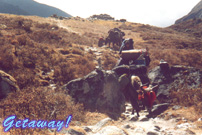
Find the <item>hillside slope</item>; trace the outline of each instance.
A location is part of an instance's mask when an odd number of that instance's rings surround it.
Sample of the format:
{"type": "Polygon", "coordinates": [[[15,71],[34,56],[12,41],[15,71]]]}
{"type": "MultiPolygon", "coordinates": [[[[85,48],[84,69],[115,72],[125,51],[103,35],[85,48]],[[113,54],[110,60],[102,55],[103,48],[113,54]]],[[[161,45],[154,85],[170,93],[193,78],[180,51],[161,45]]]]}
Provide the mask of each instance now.
{"type": "Polygon", "coordinates": [[[181,18],[177,20],[176,20],[175,24],[177,24],[184,21],[191,19],[195,19],[193,18],[198,19],[202,19],[202,1],[200,1],[188,14],[181,18]]]}
{"type": "MultiPolygon", "coordinates": [[[[4,51],[9,52],[9,48],[14,51],[19,51],[17,54],[1,53],[1,57],[0,69],[2,69],[18,78],[16,69],[25,69],[29,70],[29,65],[24,63],[34,63],[34,67],[43,71],[49,72],[52,69],[63,69],[58,66],[58,61],[65,62],[65,58],[71,59],[74,61],[75,56],[70,54],[75,54],[84,55],[88,51],[89,55],[95,64],[98,57],[96,55],[102,58],[102,61],[104,68],[109,69],[113,68],[119,57],[118,52],[119,47],[116,45],[114,49],[106,48],[99,48],[97,44],[99,39],[101,36],[106,37],[109,30],[116,27],[120,29],[126,33],[125,38],[133,38],[135,48],[144,48],[148,47],[151,58],[151,63],[149,69],[155,67],[161,59],[163,59],[172,65],[179,65],[191,66],[201,68],[202,46],[201,30],[202,22],[195,20],[191,20],[181,25],[180,24],[165,28],[161,28],[135,23],[128,22],[124,23],[112,21],[96,20],[92,21],[80,18],[74,18],[66,20],[58,20],[53,18],[27,17],[22,17],[5,15],[1,15],[0,34],[0,44],[3,45],[1,50],[4,51]],[[53,50],[58,50],[62,53],[56,55],[52,53],[54,59],[50,59],[49,52],[45,55],[39,49],[37,54],[43,56],[37,57],[30,53],[24,53],[34,49],[36,51],[41,47],[50,51],[53,50]],[[4,58],[12,60],[11,64],[3,60],[4,58]],[[63,60],[55,57],[64,57],[63,60]],[[15,66],[17,61],[19,61],[19,65],[15,66]],[[26,56],[28,59],[21,59],[26,56]],[[70,51],[72,50],[79,50],[77,51],[70,51]],[[42,60],[43,57],[47,57],[42,60]],[[56,59],[56,61],[52,60],[56,59]]],[[[55,77],[60,76],[60,81],[57,79],[60,83],[76,77],[81,76],[89,72],[95,67],[92,67],[87,70],[83,70],[83,73],[78,71],[71,73],[75,74],[69,78],[62,81],[61,72],[55,73],[55,77]]],[[[23,80],[18,82],[23,83],[23,80]]]]}
{"type": "MultiPolygon", "coordinates": [[[[25,118],[47,120],[58,120],[65,119],[68,114],[73,114],[73,119],[70,126],[95,125],[96,130],[97,122],[107,116],[103,116],[103,114],[89,112],[82,107],[82,105],[73,103],[70,97],[66,95],[65,91],[59,88],[71,80],[72,80],[86,75],[95,69],[98,64],[98,58],[101,58],[101,62],[104,69],[112,69],[119,58],[118,50],[120,46],[115,46],[114,48],[110,48],[106,45],[102,47],[98,47],[98,41],[100,37],[107,37],[108,31],[113,28],[118,28],[125,32],[125,38],[133,38],[134,42],[134,48],[144,48],[148,47],[151,58],[151,63],[148,69],[152,69],[158,65],[160,60],[163,59],[171,65],[182,65],[202,68],[202,40],[201,36],[202,30],[202,25],[201,20],[195,19],[191,20],[166,28],[162,28],[136,23],[128,22],[122,23],[122,22],[98,20],[90,20],[77,17],[73,17],[70,19],[59,20],[54,18],[45,18],[34,16],[21,16],[4,14],[0,14],[0,69],[13,76],[16,80],[21,90],[11,94],[5,99],[0,102],[0,116],[2,120],[10,115],[16,114],[20,118],[25,118]]],[[[136,117],[128,115],[130,108],[118,121],[112,121],[109,125],[123,126],[130,121],[129,129],[124,129],[130,131],[145,134],[151,131],[143,126],[141,129],[136,127],[133,122],[138,122],[141,126],[146,120],[149,124],[159,122],[154,119],[143,118],[137,121],[136,117]]],[[[199,123],[199,128],[202,125],[200,121],[197,121],[199,117],[197,113],[192,110],[183,107],[182,113],[177,112],[171,108],[168,113],[162,114],[162,118],[166,119],[175,120],[174,124],[183,124],[185,117],[187,122],[195,122],[199,123]],[[190,111],[194,115],[190,117],[190,111]],[[185,113],[188,116],[184,117],[185,113]]],[[[38,130],[32,128],[23,130],[13,128],[10,133],[13,134],[31,134],[35,132],[39,135],[38,130]]],[[[185,98],[195,105],[199,102],[191,102],[191,97],[184,93],[180,93],[182,100],[182,105],[185,98]]],[[[168,133],[163,130],[165,125],[160,125],[158,133],[168,133]]],[[[172,124],[171,132],[178,132],[172,124]]],[[[196,101],[202,100],[194,95],[196,101]]],[[[190,93],[195,93],[194,91],[190,90],[190,93]]],[[[45,130],[39,130],[40,133],[45,130]]],[[[182,73],[187,75],[187,72],[182,73]]],[[[178,134],[185,134],[181,132],[178,134]]],[[[202,90],[200,88],[198,92],[202,90]]]]}
{"type": "Polygon", "coordinates": [[[29,13],[28,13],[22,9],[18,7],[11,4],[6,3],[2,1],[0,1],[0,12],[3,13],[7,13],[21,15],[29,15],[29,13]]]}
{"type": "Polygon", "coordinates": [[[5,13],[21,15],[34,15],[44,17],[48,17],[54,14],[58,14],[56,15],[66,17],[70,17],[72,16],[68,14],[61,10],[54,7],[49,6],[44,4],[41,4],[35,1],[31,0],[1,0],[0,3],[0,5],[4,5],[4,8],[0,8],[0,13],[5,13]]]}

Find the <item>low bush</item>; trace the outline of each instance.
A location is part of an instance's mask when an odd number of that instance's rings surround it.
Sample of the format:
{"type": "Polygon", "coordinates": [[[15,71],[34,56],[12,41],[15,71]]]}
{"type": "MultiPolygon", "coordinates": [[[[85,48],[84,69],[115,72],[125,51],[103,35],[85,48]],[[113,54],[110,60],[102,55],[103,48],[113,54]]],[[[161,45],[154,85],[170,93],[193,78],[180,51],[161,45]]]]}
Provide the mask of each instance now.
{"type": "Polygon", "coordinates": [[[183,89],[176,91],[178,92],[174,91],[171,93],[171,97],[173,100],[173,104],[177,104],[188,107],[193,106],[194,106],[195,109],[198,114],[201,114],[202,112],[202,89],[200,88],[196,89],[183,89]]]}
{"type": "MultiPolygon", "coordinates": [[[[0,102],[0,116],[3,120],[4,119],[11,115],[16,115],[17,119],[23,120],[27,118],[30,120],[44,120],[49,121],[54,120],[59,121],[57,120],[62,120],[66,121],[66,118],[70,115],[72,115],[72,121],[76,121],[85,122],[85,120],[86,112],[81,104],[76,104],[72,101],[70,97],[66,95],[64,91],[58,89],[54,90],[42,87],[34,88],[35,87],[30,87],[28,88],[20,90],[22,91],[18,91],[15,93],[10,93],[8,97],[0,102]]],[[[45,132],[45,130],[39,129],[26,128],[26,129],[19,128],[15,128],[13,127],[10,131],[11,134],[21,135],[24,134],[32,134],[35,132],[41,133],[45,132]]]]}

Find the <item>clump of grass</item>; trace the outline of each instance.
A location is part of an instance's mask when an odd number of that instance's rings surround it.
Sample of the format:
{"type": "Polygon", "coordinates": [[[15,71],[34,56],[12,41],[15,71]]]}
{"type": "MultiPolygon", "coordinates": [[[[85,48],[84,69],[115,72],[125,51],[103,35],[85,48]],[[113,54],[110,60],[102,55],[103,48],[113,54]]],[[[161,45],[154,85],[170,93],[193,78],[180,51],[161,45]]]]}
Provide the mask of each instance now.
{"type": "MultiPolygon", "coordinates": [[[[72,121],[78,121],[85,122],[85,118],[86,112],[81,104],[76,104],[72,101],[70,97],[66,95],[64,91],[57,89],[58,90],[53,90],[42,87],[34,88],[35,87],[30,87],[28,88],[20,90],[22,91],[18,91],[15,93],[10,93],[7,98],[1,101],[0,104],[1,108],[0,109],[0,115],[2,119],[6,118],[11,115],[16,115],[18,119],[22,120],[26,118],[29,118],[29,120],[45,120],[49,121],[54,120],[58,121],[59,120],[63,120],[65,121],[67,117],[71,114],[73,117],[72,121]]],[[[12,133],[10,134],[31,134],[35,132],[39,132],[40,133],[45,131],[41,129],[20,129],[12,128],[10,132],[12,133]]]]}
{"type": "Polygon", "coordinates": [[[104,53],[102,57],[102,64],[104,69],[106,70],[110,70],[115,67],[115,66],[117,62],[117,58],[115,58],[112,54],[108,53],[104,53]]]}
{"type": "Polygon", "coordinates": [[[73,53],[71,54],[77,54],[82,56],[83,54],[84,56],[84,51],[78,48],[73,48],[71,52],[73,53]]]}
{"type": "Polygon", "coordinates": [[[201,68],[202,66],[198,63],[201,63],[202,61],[200,58],[202,57],[202,52],[193,49],[188,50],[184,49],[176,50],[178,49],[150,49],[151,64],[150,65],[151,68],[155,67],[159,62],[162,58],[163,59],[169,63],[171,65],[179,65],[190,66],[198,68],[201,68]]]}
{"type": "Polygon", "coordinates": [[[78,43],[85,44],[90,43],[89,40],[77,34],[69,32],[54,25],[47,23],[40,23],[33,21],[30,19],[26,19],[22,17],[10,17],[2,16],[0,19],[2,25],[5,25],[6,33],[1,33],[0,40],[1,49],[0,50],[0,69],[12,75],[16,79],[18,84],[21,89],[25,88],[29,86],[34,86],[36,87],[40,85],[41,79],[38,74],[42,71],[46,73],[54,69],[54,79],[55,83],[59,84],[63,84],[79,76],[85,75],[91,71],[94,67],[94,65],[91,56],[92,55],[84,56],[84,49],[72,46],[72,44],[78,43]],[[65,55],[70,55],[77,55],[77,57],[72,57],[71,60],[66,59],[65,55]],[[65,51],[57,52],[58,48],[63,50],[65,51]],[[83,56],[78,60],[76,59],[80,56],[83,56]],[[30,31],[26,27],[30,27],[30,31]]]}
{"type": "Polygon", "coordinates": [[[198,114],[201,114],[202,112],[202,89],[200,88],[196,89],[183,89],[176,91],[178,92],[174,91],[171,94],[171,98],[175,100],[173,100],[174,102],[174,104],[178,104],[184,106],[189,107],[193,106],[198,114]]]}

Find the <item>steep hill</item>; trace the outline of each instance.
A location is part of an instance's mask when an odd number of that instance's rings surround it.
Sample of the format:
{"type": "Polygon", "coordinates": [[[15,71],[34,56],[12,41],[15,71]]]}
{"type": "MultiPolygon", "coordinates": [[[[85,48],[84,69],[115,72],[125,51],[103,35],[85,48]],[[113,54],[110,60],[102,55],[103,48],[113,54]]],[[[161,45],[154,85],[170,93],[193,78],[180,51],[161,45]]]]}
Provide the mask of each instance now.
{"type": "Polygon", "coordinates": [[[35,1],[31,0],[1,0],[0,3],[0,13],[5,13],[21,15],[34,15],[44,17],[48,17],[54,14],[58,14],[56,15],[66,17],[70,17],[72,16],[59,9],[43,4],[41,4],[35,1]]]}
{"type": "Polygon", "coordinates": [[[176,20],[175,24],[177,24],[184,21],[191,19],[202,19],[202,1],[200,1],[188,14],[181,18],[177,20],[176,20]]]}

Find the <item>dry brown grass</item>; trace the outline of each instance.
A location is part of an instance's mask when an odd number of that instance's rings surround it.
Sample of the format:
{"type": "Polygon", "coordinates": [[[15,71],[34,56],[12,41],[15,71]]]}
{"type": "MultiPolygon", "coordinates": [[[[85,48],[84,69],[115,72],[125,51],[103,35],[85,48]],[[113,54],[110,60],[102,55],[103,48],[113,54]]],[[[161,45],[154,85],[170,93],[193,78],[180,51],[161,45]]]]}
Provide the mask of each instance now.
{"type": "Polygon", "coordinates": [[[159,62],[162,58],[163,59],[169,63],[171,65],[181,65],[190,66],[198,68],[202,68],[202,65],[199,63],[202,63],[201,56],[202,58],[202,51],[193,49],[175,49],[150,49],[150,54],[151,60],[152,60],[150,64],[150,68],[152,68],[159,64],[159,62]]]}
{"type": "MultiPolygon", "coordinates": [[[[17,113],[17,108],[24,100],[26,106],[28,102],[26,97],[34,98],[36,93],[40,91],[43,96],[45,92],[48,96],[52,95],[44,89],[43,93],[40,86],[43,79],[40,74],[42,71],[47,73],[53,70],[54,72],[52,81],[58,85],[62,85],[73,79],[84,76],[93,70],[95,66],[94,60],[96,59],[93,52],[84,52],[86,46],[97,46],[98,40],[101,36],[106,37],[109,30],[116,27],[119,28],[126,33],[125,38],[134,38],[134,47],[139,49],[148,47],[151,58],[151,63],[149,69],[153,68],[159,64],[160,59],[165,59],[171,66],[176,64],[181,65],[193,66],[201,69],[201,64],[202,50],[201,46],[202,42],[201,37],[201,23],[197,20],[188,24],[179,25],[167,28],[161,28],[130,22],[123,23],[112,21],[97,20],[91,21],[85,19],[77,20],[73,19],[67,20],[58,20],[51,18],[44,18],[33,16],[21,16],[1,14],[0,19],[0,69],[5,71],[13,76],[17,80],[18,84],[23,91],[19,94],[13,96],[17,97],[12,100],[16,102],[16,107],[9,108],[11,112],[17,113]],[[21,97],[22,101],[17,101],[16,99],[21,97]],[[28,90],[30,87],[35,89],[28,90]],[[191,31],[185,29],[191,29],[191,31]],[[33,96],[31,97],[31,92],[33,96]]],[[[185,90],[189,93],[174,93],[175,97],[172,98],[178,98],[179,104],[193,106],[196,110],[196,112],[201,112],[201,109],[196,107],[197,105],[201,106],[199,96],[193,96],[196,98],[186,97],[186,94],[190,94],[196,92],[201,96],[201,90],[185,90]],[[184,97],[188,104],[182,102],[184,97]],[[182,95],[179,97],[176,95],[182,95]]],[[[106,48],[106,53],[103,53],[102,60],[105,69],[112,69],[119,58],[115,53],[106,48]]],[[[64,97],[61,95],[55,95],[51,102],[43,101],[51,106],[55,100],[59,100],[58,97],[64,97]]],[[[3,103],[10,103],[9,98],[7,98],[3,103]]],[[[24,114],[29,115],[26,111],[26,109],[22,109],[24,114]]],[[[43,116],[49,118],[49,112],[43,116]]],[[[97,114],[92,114],[96,116],[92,119],[97,119],[97,114]]],[[[50,110],[52,108],[44,108],[50,110]]]]}
{"type": "Polygon", "coordinates": [[[102,65],[105,70],[110,70],[115,67],[116,63],[117,63],[117,59],[116,55],[113,54],[113,56],[111,53],[107,53],[107,52],[103,54],[102,59],[102,63],[103,61],[102,65]]]}
{"type": "Polygon", "coordinates": [[[201,107],[202,109],[202,89],[200,88],[198,89],[182,89],[176,92],[172,92],[171,95],[172,99],[175,99],[172,101],[176,104],[179,104],[183,106],[190,107],[192,106],[198,114],[201,114],[202,112],[201,107]]]}
{"type": "Polygon", "coordinates": [[[172,110],[174,109],[170,108],[164,112],[165,116],[164,119],[168,120],[170,119],[174,119],[172,118],[178,119],[177,125],[178,124],[186,123],[186,122],[195,124],[198,127],[191,128],[191,131],[193,131],[197,134],[201,134],[202,133],[201,129],[202,125],[202,122],[197,120],[202,117],[202,115],[198,113],[197,114],[194,107],[181,107],[183,108],[176,110],[172,110]]]}
{"type": "MultiPolygon", "coordinates": [[[[10,115],[16,115],[18,119],[24,120],[22,119],[28,118],[31,120],[48,120],[46,121],[55,120],[66,120],[66,119],[70,114],[74,116],[73,117],[72,121],[79,121],[84,122],[86,119],[86,113],[83,108],[81,104],[76,104],[72,102],[70,97],[66,95],[64,91],[60,90],[54,90],[48,89],[44,87],[40,87],[36,88],[31,87],[22,90],[15,93],[11,93],[7,98],[1,101],[0,106],[1,106],[0,111],[0,116],[2,119],[6,118],[10,115]]],[[[13,128],[15,129],[11,129],[11,134],[23,134],[32,133],[36,131],[43,134],[44,130],[36,129],[23,129],[23,130],[13,128]]]]}
{"type": "Polygon", "coordinates": [[[55,83],[62,84],[67,83],[68,81],[87,74],[95,67],[90,54],[86,54],[84,57],[84,50],[79,49],[72,46],[74,44],[78,44],[82,45],[85,44],[90,45],[91,43],[88,39],[77,34],[68,32],[64,29],[62,29],[57,26],[50,23],[39,23],[30,19],[25,18],[25,17],[1,15],[1,25],[3,26],[0,39],[1,48],[0,53],[0,69],[5,71],[15,77],[21,89],[30,85],[35,86],[40,85],[40,77],[36,75],[41,71],[50,72],[50,70],[54,70],[55,83]],[[76,57],[70,61],[65,57],[64,52],[58,52],[56,48],[63,48],[60,50],[70,50],[68,54],[76,54],[80,57],[76,57]]]}

